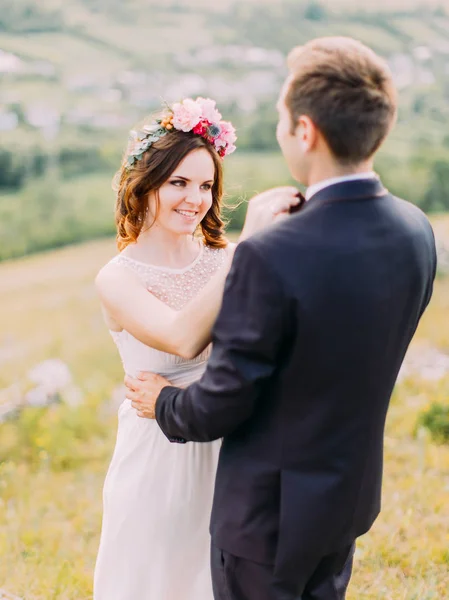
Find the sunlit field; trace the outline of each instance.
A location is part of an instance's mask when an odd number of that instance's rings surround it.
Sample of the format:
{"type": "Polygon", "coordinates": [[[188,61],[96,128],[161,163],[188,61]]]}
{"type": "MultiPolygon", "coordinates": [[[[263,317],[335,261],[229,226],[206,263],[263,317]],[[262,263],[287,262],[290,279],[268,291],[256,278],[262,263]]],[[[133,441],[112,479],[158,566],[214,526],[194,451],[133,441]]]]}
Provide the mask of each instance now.
{"type": "MultiPolygon", "coordinates": [[[[58,358],[68,365],[81,401],[56,403],[48,408],[27,408],[0,425],[0,599],[2,589],[28,600],[86,600],[92,598],[92,577],[100,530],[102,484],[115,439],[117,390],[122,380],[121,364],[112,341],[102,322],[93,283],[96,272],[115,252],[114,241],[109,239],[66,248],[0,265],[0,404],[22,397],[32,386],[28,376],[29,370],[44,359],[58,358]]],[[[353,579],[348,596],[349,600],[441,600],[449,595],[449,445],[435,445],[426,430],[416,428],[418,415],[434,401],[446,402],[449,395],[449,376],[432,380],[415,376],[404,377],[396,388],[389,413],[385,444],[386,451],[383,511],[371,532],[359,540],[353,579]]],[[[436,282],[434,297],[415,338],[413,349],[416,355],[433,348],[449,355],[449,278],[440,277],[436,282]]],[[[446,218],[435,222],[437,229],[449,229],[446,218]]]]}

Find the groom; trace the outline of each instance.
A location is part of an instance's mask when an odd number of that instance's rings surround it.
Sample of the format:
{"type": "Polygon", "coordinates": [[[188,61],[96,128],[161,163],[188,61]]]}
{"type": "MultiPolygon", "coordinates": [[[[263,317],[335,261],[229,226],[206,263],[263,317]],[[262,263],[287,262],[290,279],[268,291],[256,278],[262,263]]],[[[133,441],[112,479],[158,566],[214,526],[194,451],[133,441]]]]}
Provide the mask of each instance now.
{"type": "Polygon", "coordinates": [[[223,440],[217,475],[211,524],[213,585],[216,600],[343,600],[350,577],[355,539],[370,529],[380,510],[384,424],[389,401],[402,360],[419,321],[431,297],[436,265],[434,237],[428,220],[418,208],[390,194],[372,171],[373,157],[395,121],[396,97],[388,67],[370,49],[349,38],[322,38],[293,50],[289,58],[290,73],[279,98],[278,140],[293,177],[308,187],[305,206],[298,212],[238,245],[227,283],[222,308],[213,331],[213,352],[202,380],[183,390],[170,386],[165,379],[153,374],[129,382],[134,407],[146,405],[146,416],[155,416],[163,432],[172,442],[223,440]]]}

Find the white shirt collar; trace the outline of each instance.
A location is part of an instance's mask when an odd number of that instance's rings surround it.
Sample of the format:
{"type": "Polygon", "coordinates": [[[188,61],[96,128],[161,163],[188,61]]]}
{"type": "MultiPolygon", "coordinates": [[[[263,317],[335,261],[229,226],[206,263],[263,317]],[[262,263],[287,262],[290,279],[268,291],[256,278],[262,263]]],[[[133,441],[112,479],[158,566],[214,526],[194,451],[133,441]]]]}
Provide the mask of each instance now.
{"type": "Polygon", "coordinates": [[[323,180],[312,185],[307,188],[305,196],[306,200],[308,200],[319,191],[327,187],[339,183],[367,179],[377,178],[377,174],[373,171],[369,172],[357,173],[350,175],[340,176],[323,180]]]}

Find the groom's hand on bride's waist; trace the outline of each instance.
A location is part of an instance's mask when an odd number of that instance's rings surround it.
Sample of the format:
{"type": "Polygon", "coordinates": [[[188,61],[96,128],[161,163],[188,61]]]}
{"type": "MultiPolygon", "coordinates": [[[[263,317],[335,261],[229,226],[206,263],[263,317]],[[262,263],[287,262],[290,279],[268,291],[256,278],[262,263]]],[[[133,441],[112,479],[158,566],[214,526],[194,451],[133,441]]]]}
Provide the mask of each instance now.
{"type": "Polygon", "coordinates": [[[144,418],[155,419],[155,407],[158,396],[163,388],[170,385],[169,381],[157,374],[148,372],[142,372],[137,375],[137,378],[133,378],[128,375],[125,376],[124,382],[127,388],[127,392],[126,396],[131,402],[133,408],[136,409],[138,416],[144,418]]]}

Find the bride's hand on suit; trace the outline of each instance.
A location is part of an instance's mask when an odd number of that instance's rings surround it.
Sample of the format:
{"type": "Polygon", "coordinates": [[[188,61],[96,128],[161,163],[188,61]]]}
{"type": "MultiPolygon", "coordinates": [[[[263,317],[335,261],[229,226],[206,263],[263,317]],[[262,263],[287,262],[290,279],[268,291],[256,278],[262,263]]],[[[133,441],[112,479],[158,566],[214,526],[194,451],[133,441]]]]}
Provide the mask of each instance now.
{"type": "Polygon", "coordinates": [[[245,222],[240,236],[239,241],[243,241],[252,235],[262,230],[288,215],[292,208],[297,207],[301,202],[301,197],[298,189],[292,186],[271,189],[254,196],[249,202],[245,222]]]}

